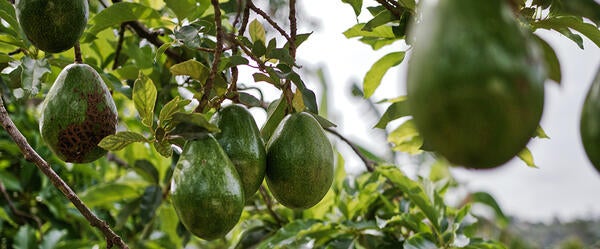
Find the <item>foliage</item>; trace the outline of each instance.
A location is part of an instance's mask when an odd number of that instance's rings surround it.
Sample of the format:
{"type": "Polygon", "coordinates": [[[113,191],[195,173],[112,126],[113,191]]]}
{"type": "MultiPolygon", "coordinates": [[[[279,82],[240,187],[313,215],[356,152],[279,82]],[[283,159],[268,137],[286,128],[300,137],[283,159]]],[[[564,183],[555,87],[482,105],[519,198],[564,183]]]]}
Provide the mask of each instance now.
{"type": "MultiPolygon", "coordinates": [[[[248,199],[241,220],[224,239],[205,241],[195,238],[180,224],[168,194],[173,169],[185,140],[209,132],[220,132],[208,119],[222,103],[233,102],[264,109],[268,117],[261,130],[264,141],[269,138],[286,113],[293,111],[307,111],[313,114],[323,127],[334,129],[326,113],[319,113],[316,95],[303,80],[307,75],[301,74],[295,60],[296,48],[312,34],[295,34],[295,22],[281,28],[282,18],[266,19],[252,1],[241,1],[175,0],[137,0],[106,5],[104,1],[90,1],[90,18],[80,42],[84,62],[96,69],[111,90],[119,113],[119,133],[103,140],[99,145],[112,151],[108,156],[89,164],[66,164],[51,153],[39,137],[37,107],[62,68],[74,60],[72,50],[57,54],[46,54],[32,46],[21,31],[10,2],[0,0],[0,91],[11,117],[31,145],[76,192],[85,203],[133,248],[181,248],[188,244],[203,248],[291,248],[310,247],[333,248],[508,248],[491,236],[481,239],[478,229],[485,217],[479,217],[471,212],[471,205],[482,204],[495,209],[494,226],[504,227],[508,221],[491,196],[484,193],[472,193],[458,206],[448,205],[446,194],[458,186],[449,173],[447,164],[442,160],[426,160],[423,164],[431,170],[416,179],[407,178],[393,163],[377,157],[367,149],[359,149],[366,160],[377,164],[376,170],[358,175],[346,175],[343,155],[337,153],[333,186],[317,206],[306,210],[292,210],[275,203],[266,187],[248,199]],[[254,90],[259,86],[280,89],[281,97],[269,104],[254,90]],[[239,78],[238,66],[253,69],[252,79],[239,78]]],[[[106,247],[106,240],[31,163],[27,162],[3,129],[0,133],[0,181],[4,194],[0,201],[0,248],[77,248],[106,247]]],[[[557,31],[583,47],[582,34],[600,46],[600,34],[597,27],[599,6],[591,0],[535,0],[526,6],[526,1],[512,0],[523,25],[531,30],[546,29],[557,31]]],[[[412,43],[406,28],[418,12],[416,0],[378,1],[378,5],[366,7],[372,19],[349,28],[344,34],[347,38],[357,38],[375,50],[401,42],[412,43]]],[[[387,70],[403,62],[408,49],[387,54],[372,65],[363,83],[365,98],[373,95],[387,70]]],[[[392,149],[417,154],[426,148],[411,122],[407,121],[391,132],[388,139],[393,144],[392,149]]],[[[385,129],[390,121],[411,115],[406,110],[404,96],[380,102],[390,104],[375,127],[385,129]]],[[[551,47],[539,37],[544,50],[550,80],[561,83],[560,62],[551,47]]],[[[367,3],[360,0],[343,0],[359,15],[367,3]]],[[[269,1],[272,13],[287,1],[269,1]]],[[[527,163],[533,165],[531,154],[522,153],[527,163]]],[[[537,136],[547,137],[541,128],[537,136]]]]}

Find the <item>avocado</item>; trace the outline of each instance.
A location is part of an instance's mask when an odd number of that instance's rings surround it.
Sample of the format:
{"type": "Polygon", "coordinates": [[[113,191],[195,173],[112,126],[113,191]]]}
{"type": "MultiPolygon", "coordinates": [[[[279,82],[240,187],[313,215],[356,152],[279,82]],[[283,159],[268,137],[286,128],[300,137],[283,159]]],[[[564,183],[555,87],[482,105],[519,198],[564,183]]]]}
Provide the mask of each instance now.
{"type": "Polygon", "coordinates": [[[220,109],[212,118],[211,122],[219,127],[221,132],[214,136],[235,166],[238,173],[241,179],[245,197],[250,198],[258,189],[262,183],[265,175],[266,163],[266,154],[263,141],[261,137],[260,132],[252,115],[246,108],[239,105],[230,105],[220,109]]]}
{"type": "Polygon", "coordinates": [[[600,172],[600,69],[596,75],[596,76],[589,89],[581,111],[580,128],[580,136],[587,156],[598,172],[600,172]]]}
{"type": "Polygon", "coordinates": [[[46,52],[57,53],[71,49],[79,39],[83,32],[87,24],[89,8],[87,0],[16,0],[15,5],[17,18],[23,31],[34,46],[46,52]]]}
{"type": "Polygon", "coordinates": [[[450,1],[422,1],[422,22],[411,25],[414,39],[413,52],[408,63],[407,84],[407,98],[409,109],[417,128],[425,143],[436,152],[442,155],[453,164],[476,169],[492,168],[503,164],[522,151],[535,132],[543,112],[545,69],[539,49],[526,32],[521,29],[511,9],[504,0],[454,0],[450,1]]]}
{"type": "Polygon", "coordinates": [[[195,140],[191,140],[186,143],[173,173],[170,193],[173,206],[181,222],[189,232],[202,239],[211,240],[223,237],[235,226],[239,219],[244,206],[244,194],[239,176],[233,164],[214,137],[210,134],[195,140]]]}
{"type": "Polygon", "coordinates": [[[266,181],[269,188],[275,198],[284,206],[296,209],[305,209],[314,206],[325,196],[333,181],[333,152],[332,147],[321,126],[312,115],[303,112],[287,115],[278,126],[267,144],[267,158],[266,181]]]}
{"type": "Polygon", "coordinates": [[[117,111],[114,102],[108,89],[98,73],[92,68],[85,64],[70,64],[63,69],[50,89],[41,107],[40,131],[42,139],[61,160],[74,163],[86,163],[91,162],[105,155],[107,151],[96,145],[106,136],[115,134],[117,125],[117,111]]]}

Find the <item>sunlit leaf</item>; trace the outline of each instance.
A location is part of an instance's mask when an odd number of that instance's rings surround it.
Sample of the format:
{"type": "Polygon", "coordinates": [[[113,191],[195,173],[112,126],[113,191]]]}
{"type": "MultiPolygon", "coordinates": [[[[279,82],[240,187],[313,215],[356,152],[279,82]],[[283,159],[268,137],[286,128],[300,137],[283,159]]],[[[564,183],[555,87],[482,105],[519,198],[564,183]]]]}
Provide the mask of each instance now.
{"type": "Polygon", "coordinates": [[[136,189],[126,184],[120,183],[106,183],[104,184],[96,185],[89,188],[84,192],[79,195],[81,199],[87,206],[92,207],[100,206],[109,204],[113,204],[116,202],[128,200],[139,196],[140,194],[136,189]]]}
{"type": "Polygon", "coordinates": [[[252,42],[256,43],[260,41],[264,44],[266,43],[266,33],[264,28],[262,24],[256,19],[254,19],[249,25],[248,29],[252,42]]]}
{"type": "Polygon", "coordinates": [[[528,148],[524,148],[518,155],[519,158],[528,166],[533,168],[537,168],[537,166],[535,165],[533,156],[531,152],[528,148]]]}
{"type": "Polygon", "coordinates": [[[144,75],[140,72],[138,79],[134,82],[133,93],[133,100],[136,108],[139,114],[143,124],[147,127],[152,128],[154,120],[154,109],[157,96],[157,90],[152,80],[144,75]]]}
{"type": "Polygon", "coordinates": [[[171,73],[175,75],[186,75],[202,83],[206,82],[210,73],[210,69],[203,64],[193,59],[174,65],[170,69],[171,73]]]}
{"type": "Polygon", "coordinates": [[[160,19],[161,15],[153,9],[147,6],[138,3],[124,2],[119,2],[110,6],[91,18],[88,22],[89,27],[86,31],[83,42],[85,43],[90,42],[94,39],[96,34],[105,29],[115,25],[119,25],[124,22],[131,21],[154,19],[160,19]]]}
{"type": "Polygon", "coordinates": [[[379,86],[383,77],[388,70],[392,67],[400,64],[404,60],[405,52],[393,52],[384,56],[374,63],[364,77],[363,86],[365,98],[369,98],[375,91],[379,86]]]}
{"type": "Polygon", "coordinates": [[[401,151],[412,154],[417,154],[421,153],[421,146],[423,145],[423,141],[418,132],[412,120],[408,120],[403,123],[397,128],[389,134],[388,138],[388,142],[394,144],[393,150],[401,151]]]}
{"type": "Polygon", "coordinates": [[[378,122],[374,127],[376,128],[385,129],[388,123],[399,118],[404,117],[410,115],[407,102],[406,102],[404,98],[403,100],[396,102],[392,103],[386,110],[378,122]]]}
{"type": "Polygon", "coordinates": [[[354,12],[357,17],[360,15],[362,8],[363,0],[342,0],[342,2],[349,4],[353,8],[354,12]]]}
{"type": "Polygon", "coordinates": [[[143,135],[133,132],[125,131],[116,133],[115,135],[110,135],[102,139],[98,145],[106,150],[113,151],[117,151],[122,149],[128,145],[135,142],[146,142],[147,140],[143,135]]]}

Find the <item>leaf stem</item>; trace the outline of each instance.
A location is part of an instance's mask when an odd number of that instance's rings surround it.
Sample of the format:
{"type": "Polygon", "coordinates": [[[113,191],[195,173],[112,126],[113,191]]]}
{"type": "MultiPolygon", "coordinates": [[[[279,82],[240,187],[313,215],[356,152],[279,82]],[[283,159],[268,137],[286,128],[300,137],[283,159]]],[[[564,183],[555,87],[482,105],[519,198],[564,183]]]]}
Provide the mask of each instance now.
{"type": "Polygon", "coordinates": [[[98,228],[103,233],[106,238],[107,248],[110,248],[115,245],[122,249],[127,249],[129,248],[119,235],[118,235],[110,228],[106,222],[98,218],[82,201],[76,194],[52,168],[49,163],[44,160],[31,146],[26,139],[18,129],[10,118],[1,97],[0,98],[0,124],[6,131],[21,151],[27,161],[31,162],[37,166],[39,170],[47,176],[55,187],[60,190],[63,194],[79,211],[89,222],[93,226],[98,228]]]}
{"type": "Polygon", "coordinates": [[[345,137],[344,136],[333,129],[329,128],[325,128],[325,130],[334,135],[343,141],[351,147],[351,148],[356,154],[362,160],[365,165],[366,169],[370,172],[372,172],[375,170],[376,162],[367,158],[360,150],[360,148],[345,137]]]}
{"type": "Polygon", "coordinates": [[[247,6],[253,11],[262,17],[274,28],[283,36],[287,39],[287,41],[291,43],[292,39],[285,31],[285,30],[278,25],[269,15],[262,10],[253,4],[252,0],[247,0],[247,6]]]}

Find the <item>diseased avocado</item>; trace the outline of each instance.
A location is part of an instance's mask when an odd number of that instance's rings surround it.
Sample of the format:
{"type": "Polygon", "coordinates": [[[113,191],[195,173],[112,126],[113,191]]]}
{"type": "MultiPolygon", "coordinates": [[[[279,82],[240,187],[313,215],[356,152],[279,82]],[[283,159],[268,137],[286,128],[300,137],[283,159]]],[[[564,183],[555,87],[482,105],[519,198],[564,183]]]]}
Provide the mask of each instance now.
{"type": "Polygon", "coordinates": [[[54,53],[65,51],[73,47],[84,31],[88,18],[88,4],[87,0],[16,0],[15,5],[17,18],[24,32],[33,45],[42,50],[47,52],[54,53]]]}
{"type": "Polygon", "coordinates": [[[267,144],[267,161],[266,180],[269,188],[276,199],[286,207],[300,209],[310,208],[318,203],[325,195],[331,186],[333,178],[333,151],[331,145],[322,128],[313,116],[307,113],[295,113],[285,117],[278,126],[267,144]]]}
{"type": "Polygon", "coordinates": [[[40,124],[41,137],[53,152],[61,159],[67,162],[78,163],[86,163],[91,162],[105,155],[106,151],[97,145],[103,138],[116,132],[117,120],[117,111],[114,102],[108,89],[98,73],[92,68],[85,64],[70,64],[63,69],[50,89],[42,105],[40,124]]]}
{"type": "Polygon", "coordinates": [[[211,121],[220,128],[221,132],[214,136],[235,166],[240,177],[246,198],[250,198],[258,189],[262,183],[265,175],[266,161],[266,154],[263,142],[258,128],[253,117],[246,108],[238,105],[229,105],[219,110],[213,117],[211,121]]]}
{"type": "Polygon", "coordinates": [[[543,111],[545,70],[539,50],[519,25],[505,0],[453,0],[451,1],[423,1],[422,21],[414,29],[413,53],[408,65],[407,92],[409,108],[417,128],[426,144],[454,164],[472,168],[492,168],[505,163],[523,150],[538,126],[543,111]]]}
{"type": "Polygon", "coordinates": [[[244,195],[241,181],[233,164],[212,135],[207,135],[201,138],[187,142],[173,172],[171,188],[171,197],[174,208],[180,220],[189,232],[205,240],[211,240],[223,237],[235,226],[239,219],[244,206],[244,195]]]}
{"type": "Polygon", "coordinates": [[[580,136],[587,156],[598,172],[600,172],[600,70],[599,70],[592,84],[589,89],[581,112],[580,129],[580,136]]]}

